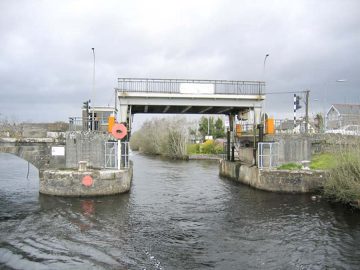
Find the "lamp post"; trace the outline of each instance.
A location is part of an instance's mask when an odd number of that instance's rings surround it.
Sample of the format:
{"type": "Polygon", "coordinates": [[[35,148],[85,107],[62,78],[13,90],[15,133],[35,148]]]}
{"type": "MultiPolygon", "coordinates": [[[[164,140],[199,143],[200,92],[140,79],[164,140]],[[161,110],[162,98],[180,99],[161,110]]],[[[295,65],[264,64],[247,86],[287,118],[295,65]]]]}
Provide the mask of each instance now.
{"type": "Polygon", "coordinates": [[[94,107],[95,101],[94,103],[95,97],[95,50],[96,49],[92,48],[93,56],[93,74],[92,91],[92,130],[95,130],[95,122],[94,111],[94,107]]]}
{"type": "Polygon", "coordinates": [[[263,77],[265,77],[265,73],[266,61],[269,56],[269,54],[266,54],[264,59],[263,68],[263,77]]]}
{"type": "MultiPolygon", "coordinates": [[[[264,58],[263,67],[263,72],[262,76],[264,82],[265,80],[265,75],[266,61],[269,56],[269,54],[267,53],[264,58]]],[[[265,112],[266,108],[266,102],[264,99],[263,104],[263,109],[265,112]]]]}

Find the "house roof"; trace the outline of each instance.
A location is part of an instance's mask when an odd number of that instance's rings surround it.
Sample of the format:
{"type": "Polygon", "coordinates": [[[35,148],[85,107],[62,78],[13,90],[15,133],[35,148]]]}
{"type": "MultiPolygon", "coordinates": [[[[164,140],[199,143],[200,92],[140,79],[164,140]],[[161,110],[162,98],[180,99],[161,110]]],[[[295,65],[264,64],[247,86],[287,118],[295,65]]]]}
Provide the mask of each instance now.
{"type": "Polygon", "coordinates": [[[332,107],[333,107],[342,115],[346,114],[351,115],[360,115],[360,105],[358,104],[333,104],[332,107]]]}
{"type": "MultiPolygon", "coordinates": [[[[286,120],[281,121],[281,122],[277,127],[278,130],[291,130],[302,125],[305,126],[305,120],[303,119],[296,119],[296,124],[294,128],[294,122],[295,121],[286,119],[286,120]]],[[[315,124],[310,121],[309,122],[309,127],[313,127],[314,125],[315,124]]]]}

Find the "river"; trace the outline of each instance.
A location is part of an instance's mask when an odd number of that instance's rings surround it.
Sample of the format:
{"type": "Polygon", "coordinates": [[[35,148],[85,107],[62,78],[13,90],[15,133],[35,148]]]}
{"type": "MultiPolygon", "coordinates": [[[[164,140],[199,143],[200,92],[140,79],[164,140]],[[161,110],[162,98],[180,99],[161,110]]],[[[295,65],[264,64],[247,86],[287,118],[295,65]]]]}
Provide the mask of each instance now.
{"type": "Polygon", "coordinates": [[[38,171],[32,166],[27,180],[27,162],[7,154],[0,154],[0,269],[7,269],[360,269],[360,213],[339,205],[331,204],[324,200],[312,200],[310,195],[291,195],[263,192],[219,177],[217,161],[170,161],[133,154],[134,170],[133,185],[129,193],[116,196],[93,198],[63,198],[38,195],[38,171]]]}

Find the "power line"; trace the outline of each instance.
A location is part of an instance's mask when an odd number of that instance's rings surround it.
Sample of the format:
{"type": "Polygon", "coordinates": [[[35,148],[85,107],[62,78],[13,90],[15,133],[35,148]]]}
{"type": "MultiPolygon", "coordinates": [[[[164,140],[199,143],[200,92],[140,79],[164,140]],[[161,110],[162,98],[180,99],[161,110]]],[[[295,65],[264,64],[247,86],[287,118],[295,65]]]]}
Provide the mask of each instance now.
{"type": "Polygon", "coordinates": [[[265,95],[272,94],[291,94],[302,93],[306,93],[306,91],[302,90],[304,91],[292,91],[276,92],[266,92],[265,95]]]}

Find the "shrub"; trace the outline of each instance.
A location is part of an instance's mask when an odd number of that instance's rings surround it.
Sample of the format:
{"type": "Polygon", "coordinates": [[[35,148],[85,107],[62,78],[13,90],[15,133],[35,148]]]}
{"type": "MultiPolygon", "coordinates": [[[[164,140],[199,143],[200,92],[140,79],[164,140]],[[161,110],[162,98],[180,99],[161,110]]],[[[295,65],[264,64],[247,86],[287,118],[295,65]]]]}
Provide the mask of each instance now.
{"type": "Polygon", "coordinates": [[[190,154],[196,154],[200,153],[200,144],[188,144],[187,147],[187,153],[190,154]]]}
{"type": "Polygon", "coordinates": [[[345,149],[338,154],[336,164],[329,172],[329,177],[324,186],[324,195],[329,198],[345,203],[349,203],[360,199],[360,154],[359,149],[351,149],[347,148],[349,149],[345,149]]]}
{"type": "Polygon", "coordinates": [[[223,152],[223,146],[222,148],[221,144],[214,142],[216,141],[210,140],[208,140],[201,145],[202,153],[207,154],[218,154],[223,152]]]}

